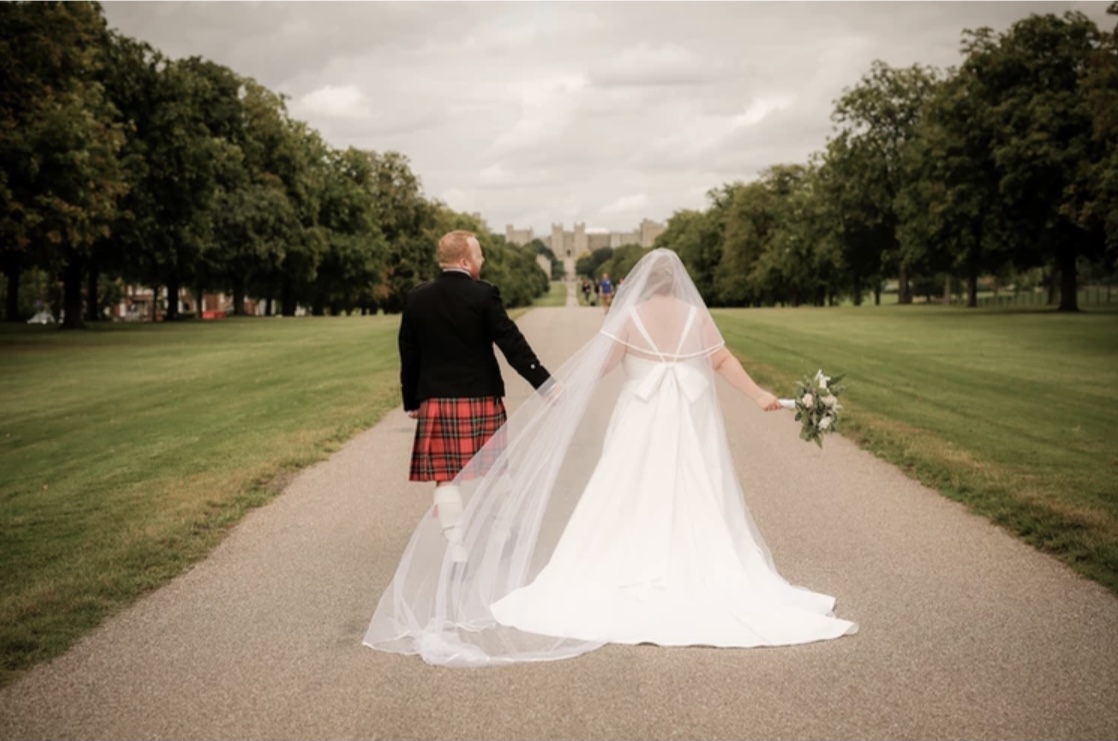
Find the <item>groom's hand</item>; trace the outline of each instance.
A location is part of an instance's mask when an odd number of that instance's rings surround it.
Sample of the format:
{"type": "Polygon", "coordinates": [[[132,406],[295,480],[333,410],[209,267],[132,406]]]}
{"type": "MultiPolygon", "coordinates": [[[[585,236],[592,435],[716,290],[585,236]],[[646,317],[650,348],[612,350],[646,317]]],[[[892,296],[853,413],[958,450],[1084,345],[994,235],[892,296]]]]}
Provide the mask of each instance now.
{"type": "Polygon", "coordinates": [[[414,419],[418,418],[419,414],[419,410],[405,410],[406,415],[410,418],[414,419]]]}
{"type": "Polygon", "coordinates": [[[542,386],[540,390],[544,398],[545,403],[549,405],[553,405],[561,399],[565,390],[564,384],[552,378],[542,386]]]}

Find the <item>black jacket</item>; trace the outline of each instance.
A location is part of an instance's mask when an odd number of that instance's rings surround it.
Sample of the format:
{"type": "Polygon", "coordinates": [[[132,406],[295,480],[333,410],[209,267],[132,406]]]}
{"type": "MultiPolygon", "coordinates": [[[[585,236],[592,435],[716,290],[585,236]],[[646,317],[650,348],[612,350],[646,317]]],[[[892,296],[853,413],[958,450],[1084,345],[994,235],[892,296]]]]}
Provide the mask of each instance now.
{"type": "Polygon", "coordinates": [[[398,340],[401,363],[401,380],[404,409],[409,411],[418,409],[420,402],[428,398],[504,397],[505,389],[493,347],[494,343],[500,348],[510,365],[535,388],[539,388],[550,376],[504,308],[497,287],[483,281],[476,281],[464,272],[446,270],[437,279],[416,287],[408,293],[403,311],[398,340]]]}

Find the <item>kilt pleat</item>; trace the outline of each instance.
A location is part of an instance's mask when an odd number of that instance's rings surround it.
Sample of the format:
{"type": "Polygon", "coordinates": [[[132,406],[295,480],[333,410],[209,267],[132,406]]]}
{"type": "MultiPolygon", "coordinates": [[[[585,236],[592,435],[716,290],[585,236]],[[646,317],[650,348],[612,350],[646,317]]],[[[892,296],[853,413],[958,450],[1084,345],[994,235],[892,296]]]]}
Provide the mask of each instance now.
{"type": "MultiPolygon", "coordinates": [[[[450,481],[457,476],[506,422],[507,416],[503,401],[498,397],[481,397],[477,398],[433,398],[422,401],[418,410],[417,425],[411,460],[409,481],[450,481]]],[[[463,478],[471,478],[486,471],[501,453],[501,446],[493,445],[483,453],[488,461],[478,460],[463,474],[463,478]]]]}

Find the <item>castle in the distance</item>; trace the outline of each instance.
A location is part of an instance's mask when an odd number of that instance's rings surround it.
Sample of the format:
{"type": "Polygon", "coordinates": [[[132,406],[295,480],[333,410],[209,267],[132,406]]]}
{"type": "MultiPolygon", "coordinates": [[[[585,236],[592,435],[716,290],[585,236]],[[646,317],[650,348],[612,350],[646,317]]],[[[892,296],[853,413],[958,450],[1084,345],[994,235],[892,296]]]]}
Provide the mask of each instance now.
{"type": "MultiPolygon", "coordinates": [[[[539,238],[563,263],[566,276],[568,280],[575,278],[575,261],[584,255],[604,247],[615,248],[631,244],[638,244],[646,249],[652,247],[656,237],[666,230],[666,225],[644,218],[636,230],[627,232],[587,231],[585,222],[575,223],[573,231],[564,229],[562,224],[552,224],[550,236],[539,238]]],[[[509,223],[505,231],[506,242],[518,245],[526,245],[535,239],[532,228],[517,229],[509,223]]]]}

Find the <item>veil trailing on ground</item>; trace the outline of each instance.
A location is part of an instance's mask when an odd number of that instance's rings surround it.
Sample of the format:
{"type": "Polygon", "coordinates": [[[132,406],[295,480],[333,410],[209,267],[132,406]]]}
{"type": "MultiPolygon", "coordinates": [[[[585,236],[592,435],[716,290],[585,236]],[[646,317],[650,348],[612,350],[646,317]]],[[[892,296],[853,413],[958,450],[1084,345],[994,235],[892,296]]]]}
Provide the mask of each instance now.
{"type": "MultiPolygon", "coordinates": [[[[393,579],[380,600],[363,641],[378,650],[420,655],[432,665],[473,666],[566,658],[595,649],[602,643],[528,633],[497,623],[489,606],[514,590],[529,584],[546,564],[600,456],[621,384],[628,382],[615,368],[627,353],[662,363],[662,372],[641,378],[641,385],[660,384],[670,373],[683,394],[715,392],[709,356],[723,347],[723,339],[677,254],[658,248],[647,254],[625,278],[598,333],[555,371],[552,381],[521,405],[454,482],[460,487],[465,505],[460,522],[468,558],[463,564],[452,559],[438,521],[429,510],[413,533],[393,579]]],[[[776,571],[762,537],[747,512],[726,443],[721,413],[717,412],[718,445],[726,463],[722,468],[721,506],[728,520],[747,530],[739,540],[776,571]]]]}

